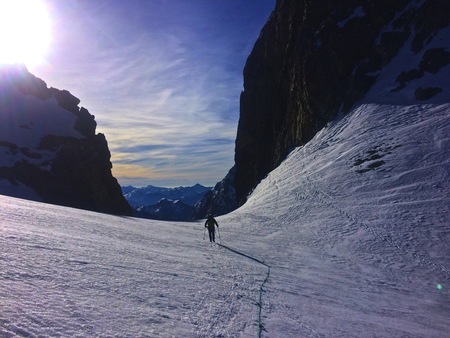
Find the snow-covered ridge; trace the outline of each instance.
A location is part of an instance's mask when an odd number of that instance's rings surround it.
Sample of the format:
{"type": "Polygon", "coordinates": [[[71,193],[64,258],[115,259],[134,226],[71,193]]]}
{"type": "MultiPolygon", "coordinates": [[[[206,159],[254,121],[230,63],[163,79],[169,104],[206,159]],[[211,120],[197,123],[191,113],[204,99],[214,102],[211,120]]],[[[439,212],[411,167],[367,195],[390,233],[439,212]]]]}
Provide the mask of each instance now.
{"type": "Polygon", "coordinates": [[[3,148],[10,143],[16,148],[23,150],[12,154],[7,152],[0,157],[0,166],[12,166],[18,161],[28,160],[41,163],[49,160],[53,154],[47,151],[42,151],[43,160],[41,156],[26,156],[26,152],[23,149],[28,149],[29,153],[33,152],[38,153],[43,136],[49,135],[79,138],[85,137],[79,132],[73,128],[77,119],[76,115],[60,107],[54,97],[43,100],[32,95],[26,95],[20,91],[17,87],[8,83],[7,76],[5,69],[0,69],[2,73],[0,96],[0,133],[0,141],[3,148]]]}
{"type": "Polygon", "coordinates": [[[411,105],[425,103],[448,103],[450,91],[449,85],[450,69],[450,22],[446,13],[450,12],[450,2],[444,1],[372,1],[327,1],[277,1],[275,9],[258,38],[244,68],[244,89],[241,95],[240,115],[235,148],[236,183],[236,194],[239,206],[245,202],[246,197],[267,174],[278,166],[292,148],[306,144],[330,121],[336,118],[341,113],[348,113],[363,100],[369,103],[385,103],[393,105],[411,105]],[[369,95],[377,100],[366,101],[369,95]]]}
{"type": "Polygon", "coordinates": [[[125,198],[133,208],[133,215],[137,217],[160,220],[173,221],[191,221],[200,217],[194,218],[195,209],[194,205],[200,201],[211,188],[203,186],[199,184],[195,184],[194,186],[169,188],[149,185],[145,187],[138,188],[131,186],[125,186],[121,188],[125,198]]]}
{"type": "Polygon", "coordinates": [[[95,117],[83,107],[79,107],[80,100],[67,91],[54,88],[47,88],[46,82],[30,74],[24,65],[0,65],[0,193],[13,196],[51,203],[117,214],[130,214],[132,210],[120,192],[120,187],[111,172],[110,152],[104,135],[95,133],[96,126],[95,117]]]}
{"type": "Polygon", "coordinates": [[[145,187],[138,188],[131,186],[122,187],[122,191],[125,197],[132,207],[146,206],[158,203],[162,198],[174,200],[178,199],[189,205],[193,205],[199,201],[207,191],[211,190],[211,187],[205,187],[199,184],[195,184],[197,185],[184,187],[182,186],[173,188],[159,187],[149,185],[145,187]]]}
{"type": "Polygon", "coordinates": [[[3,141],[14,143],[19,147],[26,147],[31,148],[39,146],[41,139],[41,135],[46,135],[67,136],[79,138],[83,137],[80,132],[73,128],[77,117],[69,111],[63,109],[59,106],[54,98],[48,101],[42,100],[32,96],[25,96],[15,88],[7,88],[10,90],[0,91],[0,101],[1,105],[0,110],[2,114],[2,120],[10,122],[0,124],[0,131],[3,141]]]}
{"type": "Polygon", "coordinates": [[[330,124],[305,146],[297,149],[255,189],[245,205],[232,213],[219,218],[218,240],[236,252],[206,243],[203,223],[172,223],[110,216],[5,197],[1,197],[0,231],[0,336],[53,336],[251,337],[259,335],[258,306],[261,286],[261,313],[262,337],[402,337],[444,337],[449,332],[450,294],[450,169],[450,104],[428,104],[404,106],[372,104],[360,104],[348,115],[330,124]],[[266,282],[268,266],[271,272],[266,282]]]}
{"type": "Polygon", "coordinates": [[[251,242],[239,243],[238,248],[253,254],[263,253],[264,261],[272,263],[271,281],[277,285],[268,286],[266,328],[272,327],[274,331],[294,327],[286,336],[373,336],[386,337],[401,336],[434,337],[445,336],[450,327],[448,320],[450,273],[450,104],[402,106],[363,104],[348,115],[326,127],[308,144],[293,151],[283,164],[268,175],[253,192],[245,205],[221,221],[239,224],[242,229],[236,237],[236,242],[247,232],[254,232],[253,240],[258,241],[257,234],[265,239],[257,245],[251,242]]]}

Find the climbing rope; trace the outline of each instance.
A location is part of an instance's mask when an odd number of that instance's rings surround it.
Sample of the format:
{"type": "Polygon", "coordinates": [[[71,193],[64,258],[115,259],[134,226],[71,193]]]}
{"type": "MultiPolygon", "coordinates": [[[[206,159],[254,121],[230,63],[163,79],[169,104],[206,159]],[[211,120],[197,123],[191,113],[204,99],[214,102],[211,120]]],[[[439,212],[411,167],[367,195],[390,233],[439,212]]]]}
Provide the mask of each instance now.
{"type": "Polygon", "coordinates": [[[222,244],[218,244],[219,246],[224,248],[232,252],[245,257],[254,261],[267,267],[268,269],[266,276],[263,282],[260,287],[259,292],[259,300],[257,304],[258,308],[258,326],[259,330],[258,333],[258,337],[261,338],[262,336],[262,330],[266,330],[262,324],[262,318],[261,320],[262,312],[262,295],[264,290],[263,289],[265,284],[269,278],[271,269],[270,265],[269,265],[262,261],[258,259],[241,252],[222,244]]]}
{"type": "Polygon", "coordinates": [[[262,312],[262,296],[264,284],[266,283],[270,275],[270,273],[271,267],[268,265],[264,263],[261,264],[265,265],[268,269],[267,274],[265,279],[261,285],[260,288],[259,292],[258,315],[258,324],[259,328],[258,337],[261,338],[263,328],[265,330],[262,324],[261,314],[262,312]]]}

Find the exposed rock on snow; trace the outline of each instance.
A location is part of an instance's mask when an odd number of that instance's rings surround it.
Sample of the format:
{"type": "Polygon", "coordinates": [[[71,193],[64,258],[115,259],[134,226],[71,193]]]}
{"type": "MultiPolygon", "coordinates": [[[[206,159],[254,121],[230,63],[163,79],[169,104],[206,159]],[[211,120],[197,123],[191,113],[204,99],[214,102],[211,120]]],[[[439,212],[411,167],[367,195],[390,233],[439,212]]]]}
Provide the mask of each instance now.
{"type": "Polygon", "coordinates": [[[44,202],[116,214],[131,214],[131,208],[123,197],[117,180],[112,176],[111,169],[110,154],[104,134],[95,134],[96,124],[94,117],[84,108],[77,107],[81,101],[67,91],[53,88],[48,89],[45,82],[29,73],[24,66],[5,66],[0,67],[0,153],[0,193],[19,197],[30,198],[44,202]]]}
{"type": "Polygon", "coordinates": [[[357,106],[351,113],[329,124],[304,146],[294,149],[283,163],[262,180],[242,207],[217,219],[220,226],[216,238],[232,251],[205,241],[203,223],[178,223],[119,217],[0,196],[0,336],[61,336],[100,337],[122,336],[189,337],[256,337],[261,323],[262,337],[446,337],[450,328],[450,209],[450,104],[391,105],[366,102],[357,106]],[[384,161],[383,165],[361,173],[355,171],[380,160],[384,161]],[[261,322],[257,320],[261,305],[261,322]]]}
{"type": "Polygon", "coordinates": [[[442,93],[442,88],[434,85],[421,86],[419,79],[429,83],[428,77],[440,73],[449,63],[448,40],[439,38],[440,32],[449,29],[450,19],[450,1],[368,1],[336,1],[332,0],[310,1],[284,1],[280,0],[256,43],[244,69],[244,90],[241,95],[240,117],[237,135],[235,156],[236,174],[236,192],[239,205],[245,202],[247,194],[272,170],[282,161],[293,147],[303,145],[340,112],[347,113],[358,100],[362,99],[378,80],[380,72],[406,47],[410,57],[402,58],[403,63],[392,69],[394,80],[389,86],[401,96],[406,92],[413,93],[412,98],[424,102],[442,93]]]}
{"type": "MultiPolygon", "coordinates": [[[[203,223],[160,222],[112,216],[0,196],[0,336],[105,336],[252,337],[263,327],[262,337],[446,337],[450,331],[450,88],[450,67],[444,59],[450,44],[448,1],[277,1],[277,9],[263,32],[246,69],[246,87],[242,97],[244,113],[239,126],[237,152],[249,156],[239,180],[247,177],[251,183],[241,186],[240,197],[256,184],[246,203],[232,213],[219,217],[218,237],[230,250],[206,243],[203,223]],[[442,50],[437,61],[426,56],[428,50],[442,50]],[[350,112],[325,122],[342,109],[350,112]],[[325,74],[317,71],[325,64],[325,74]]],[[[12,135],[0,144],[7,156],[0,157],[2,167],[12,166],[19,158],[51,169],[52,158],[27,131],[53,125],[23,118],[12,126],[23,131],[20,144],[12,135]]],[[[81,132],[70,128],[64,132],[53,128],[46,151],[58,147],[58,138],[83,139],[81,132]]],[[[61,113],[70,123],[75,121],[74,114],[61,113]]],[[[46,96],[40,84],[36,92],[46,96]]],[[[33,106],[40,106],[34,97],[33,106]]]]}
{"type": "Polygon", "coordinates": [[[208,214],[213,214],[214,216],[223,215],[232,211],[237,208],[235,189],[235,166],[228,173],[223,180],[217,183],[214,188],[206,193],[202,200],[196,203],[192,219],[196,220],[197,219],[206,218],[208,214]]]}

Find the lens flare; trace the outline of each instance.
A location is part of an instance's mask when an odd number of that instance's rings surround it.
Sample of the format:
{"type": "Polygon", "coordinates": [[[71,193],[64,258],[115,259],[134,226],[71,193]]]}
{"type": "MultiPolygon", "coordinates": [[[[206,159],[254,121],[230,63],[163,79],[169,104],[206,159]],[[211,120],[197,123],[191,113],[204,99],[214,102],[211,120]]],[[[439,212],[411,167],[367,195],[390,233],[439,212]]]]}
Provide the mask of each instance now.
{"type": "Polygon", "coordinates": [[[50,20],[46,9],[42,1],[38,0],[0,0],[0,63],[25,63],[27,66],[42,63],[50,42],[50,20]]]}

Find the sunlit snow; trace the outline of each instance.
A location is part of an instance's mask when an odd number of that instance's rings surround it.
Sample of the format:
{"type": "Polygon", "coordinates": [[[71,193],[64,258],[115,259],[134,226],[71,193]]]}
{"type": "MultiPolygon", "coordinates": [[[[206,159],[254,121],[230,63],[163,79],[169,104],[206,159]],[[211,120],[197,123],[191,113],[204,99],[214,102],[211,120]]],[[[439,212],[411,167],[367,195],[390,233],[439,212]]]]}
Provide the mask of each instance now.
{"type": "Polygon", "coordinates": [[[328,125],[306,146],[293,150],[289,157],[260,183],[244,206],[230,214],[219,218],[218,244],[212,245],[207,241],[202,223],[172,223],[112,216],[0,196],[0,336],[123,337],[257,337],[260,330],[263,337],[446,337],[450,331],[450,176],[450,105],[377,105],[361,104],[352,113],[328,125]]]}

